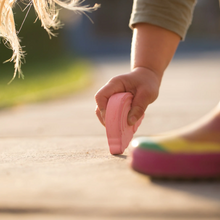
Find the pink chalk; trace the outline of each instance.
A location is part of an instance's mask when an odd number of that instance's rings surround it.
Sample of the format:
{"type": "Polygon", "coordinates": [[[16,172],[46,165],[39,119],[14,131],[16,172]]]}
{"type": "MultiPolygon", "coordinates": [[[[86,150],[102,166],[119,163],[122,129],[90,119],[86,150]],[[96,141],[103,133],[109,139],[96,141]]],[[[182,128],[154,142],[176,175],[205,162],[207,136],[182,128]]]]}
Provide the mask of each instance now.
{"type": "Polygon", "coordinates": [[[106,111],[105,120],[106,132],[108,140],[111,155],[112,154],[122,154],[124,151],[128,146],[133,137],[133,135],[137,130],[137,129],[141,123],[141,122],[144,117],[144,115],[142,116],[134,126],[129,126],[127,122],[127,117],[130,110],[133,97],[132,93],[127,92],[125,93],[118,93],[111,96],[108,102],[106,111]]]}

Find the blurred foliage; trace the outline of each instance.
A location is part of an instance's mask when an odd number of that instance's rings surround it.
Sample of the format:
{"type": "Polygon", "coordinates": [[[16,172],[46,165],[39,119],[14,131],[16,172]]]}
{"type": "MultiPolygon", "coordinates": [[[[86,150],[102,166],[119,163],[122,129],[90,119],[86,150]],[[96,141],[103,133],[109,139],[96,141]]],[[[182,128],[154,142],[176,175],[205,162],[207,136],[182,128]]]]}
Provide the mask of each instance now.
{"type": "MultiPolygon", "coordinates": [[[[53,31],[60,37],[53,37],[50,39],[46,31],[41,27],[41,23],[37,17],[35,12],[33,6],[31,8],[28,14],[28,7],[24,12],[21,6],[24,8],[24,5],[19,6],[18,2],[14,9],[14,14],[16,26],[16,29],[18,32],[19,39],[21,40],[21,45],[25,53],[25,61],[26,65],[32,65],[33,62],[47,62],[62,56],[67,55],[63,45],[62,29],[53,31]]],[[[1,50],[0,57],[0,63],[2,63],[10,58],[12,54],[11,50],[5,47],[1,40],[0,49],[1,50]]],[[[3,65],[1,64],[0,68],[3,65]]],[[[23,65],[22,68],[23,70],[23,65]]]]}
{"type": "Polygon", "coordinates": [[[12,78],[14,71],[14,64],[9,62],[3,64],[3,62],[12,56],[12,51],[9,49],[1,42],[0,47],[0,108],[2,108],[29,102],[40,101],[55,98],[72,93],[86,87],[91,82],[91,78],[88,73],[90,65],[85,61],[80,60],[73,54],[69,55],[65,49],[66,47],[64,43],[64,34],[62,28],[54,31],[55,35],[57,33],[59,37],[53,37],[50,39],[46,31],[41,27],[41,23],[37,18],[33,6],[31,8],[29,13],[27,14],[28,8],[23,12],[21,7],[17,4],[14,9],[14,13],[16,24],[16,29],[24,51],[26,52],[25,61],[22,65],[21,68],[24,75],[24,80],[16,78],[8,85],[8,83],[12,78]]]}
{"type": "Polygon", "coordinates": [[[24,66],[24,70],[27,74],[24,80],[15,79],[12,83],[7,85],[11,78],[8,72],[8,67],[4,66],[1,70],[0,79],[1,77],[0,86],[0,109],[3,108],[23,104],[29,102],[34,102],[38,101],[47,100],[60,97],[80,90],[88,86],[91,82],[91,76],[89,73],[90,64],[85,61],[76,61],[72,62],[68,59],[58,59],[40,64],[36,62],[31,65],[24,66]]]}

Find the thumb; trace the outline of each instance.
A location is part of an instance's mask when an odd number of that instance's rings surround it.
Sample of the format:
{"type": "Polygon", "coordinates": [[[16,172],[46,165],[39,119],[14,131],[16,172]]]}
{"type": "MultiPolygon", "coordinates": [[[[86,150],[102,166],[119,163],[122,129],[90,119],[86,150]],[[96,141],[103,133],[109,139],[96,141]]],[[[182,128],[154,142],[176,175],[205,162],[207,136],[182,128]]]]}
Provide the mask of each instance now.
{"type": "Polygon", "coordinates": [[[144,109],[139,106],[133,106],[130,111],[128,115],[128,124],[131,126],[135,124],[141,117],[144,113],[145,111],[145,109],[144,109]]]}
{"type": "Polygon", "coordinates": [[[144,113],[149,103],[147,99],[146,100],[146,96],[142,95],[136,95],[133,99],[131,109],[129,112],[128,117],[128,124],[131,126],[135,124],[141,117],[144,113]]]}

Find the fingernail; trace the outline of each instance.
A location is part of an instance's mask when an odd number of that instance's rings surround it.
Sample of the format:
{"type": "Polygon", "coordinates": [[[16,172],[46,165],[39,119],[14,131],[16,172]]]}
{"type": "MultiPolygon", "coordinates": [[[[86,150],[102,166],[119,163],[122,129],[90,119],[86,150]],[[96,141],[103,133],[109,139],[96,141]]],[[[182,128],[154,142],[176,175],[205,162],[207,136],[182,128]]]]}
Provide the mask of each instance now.
{"type": "Polygon", "coordinates": [[[132,116],[128,119],[129,125],[133,125],[137,122],[137,118],[134,116],[132,116]]]}

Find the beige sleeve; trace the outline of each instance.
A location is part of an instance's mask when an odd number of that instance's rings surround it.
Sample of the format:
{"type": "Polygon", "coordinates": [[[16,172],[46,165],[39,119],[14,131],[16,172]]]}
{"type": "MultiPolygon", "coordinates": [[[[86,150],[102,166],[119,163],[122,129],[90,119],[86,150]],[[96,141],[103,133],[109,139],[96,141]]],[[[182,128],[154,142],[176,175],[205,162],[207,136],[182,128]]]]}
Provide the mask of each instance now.
{"type": "Polygon", "coordinates": [[[129,25],[132,29],[136,23],[147,23],[159,26],[163,28],[167,29],[176,33],[184,40],[188,29],[191,23],[193,14],[194,7],[196,3],[196,0],[134,0],[132,12],[129,25]]]}

